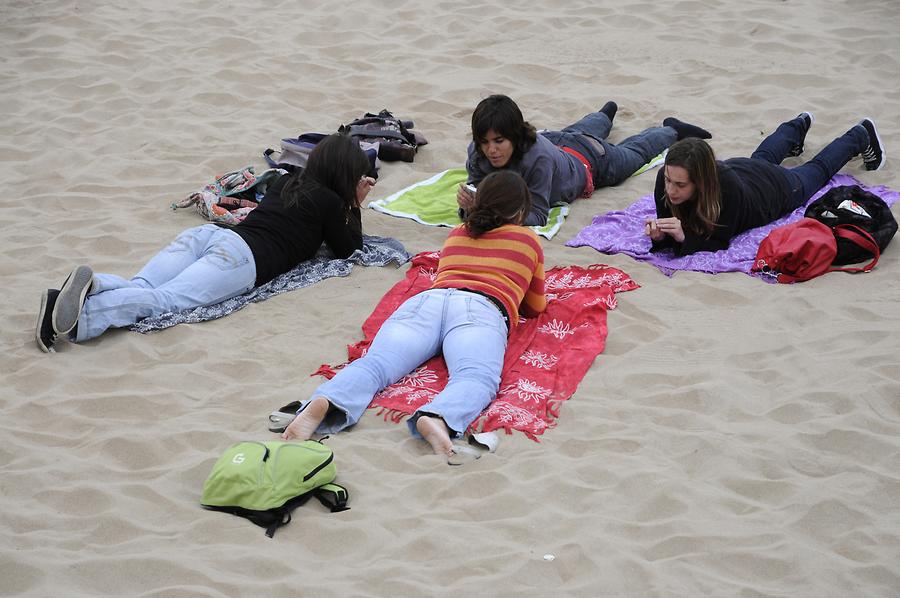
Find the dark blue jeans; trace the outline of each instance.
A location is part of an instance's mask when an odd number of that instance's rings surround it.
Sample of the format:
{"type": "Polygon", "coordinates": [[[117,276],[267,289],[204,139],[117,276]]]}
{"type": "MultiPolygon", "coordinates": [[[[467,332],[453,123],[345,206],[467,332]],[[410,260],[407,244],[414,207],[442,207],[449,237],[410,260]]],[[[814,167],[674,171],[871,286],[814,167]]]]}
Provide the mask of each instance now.
{"type": "MultiPolygon", "coordinates": [[[[793,168],[782,167],[791,185],[794,208],[801,206],[830,180],[850,159],[859,154],[869,145],[869,139],[866,130],[860,125],[855,125],[843,135],[832,141],[808,162],[793,168]]],[[[803,120],[799,117],[783,123],[761,143],[751,156],[752,159],[764,160],[779,166],[794,147],[802,144],[805,136],[803,120]]]]}
{"type": "Polygon", "coordinates": [[[589,114],[561,131],[547,131],[540,133],[557,146],[572,148],[582,154],[590,163],[595,187],[612,186],[622,182],[677,140],[677,133],[671,127],[652,127],[615,145],[606,141],[613,124],[608,117],[600,111],[589,114]]]}

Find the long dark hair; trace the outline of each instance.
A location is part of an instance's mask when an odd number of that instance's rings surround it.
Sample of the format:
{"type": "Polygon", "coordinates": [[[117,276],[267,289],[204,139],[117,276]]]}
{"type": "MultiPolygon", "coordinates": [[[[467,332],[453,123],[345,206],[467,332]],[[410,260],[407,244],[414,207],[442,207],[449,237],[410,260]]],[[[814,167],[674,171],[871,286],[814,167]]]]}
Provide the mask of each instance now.
{"type": "Polygon", "coordinates": [[[310,153],[306,167],[291,176],[282,190],[282,199],[287,208],[297,204],[311,195],[313,186],[309,183],[316,183],[333,191],[343,200],[346,211],[358,206],[357,187],[360,179],[368,174],[370,169],[370,162],[356,140],[344,134],[332,134],[320,141],[310,153]]]}
{"type": "Polygon", "coordinates": [[[500,170],[490,174],[483,179],[477,189],[474,206],[467,210],[464,221],[469,237],[476,238],[491,230],[510,223],[519,224],[531,210],[531,197],[530,192],[523,178],[516,171],[500,170]]]}
{"type": "Polygon", "coordinates": [[[686,138],[675,143],[669,148],[665,161],[665,166],[676,166],[686,169],[691,182],[697,187],[693,199],[673,206],[666,195],[666,201],[675,217],[679,219],[684,230],[700,236],[708,236],[714,229],[721,213],[721,193],[715,155],[710,145],[700,138],[686,138]]]}
{"type": "Polygon", "coordinates": [[[486,138],[488,131],[492,130],[496,133],[511,141],[514,149],[512,159],[517,160],[535,144],[537,134],[535,128],[525,120],[520,109],[514,101],[506,95],[496,94],[483,99],[476,107],[473,113],[471,122],[472,138],[477,152],[483,156],[480,145],[482,140],[486,138]]]}

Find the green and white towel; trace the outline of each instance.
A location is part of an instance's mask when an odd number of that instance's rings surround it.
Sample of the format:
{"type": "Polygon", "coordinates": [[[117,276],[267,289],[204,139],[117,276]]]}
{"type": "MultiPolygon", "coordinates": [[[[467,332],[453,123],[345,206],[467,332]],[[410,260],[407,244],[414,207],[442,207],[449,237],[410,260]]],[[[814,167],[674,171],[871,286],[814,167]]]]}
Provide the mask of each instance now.
{"type": "MultiPolygon", "coordinates": [[[[443,171],[425,180],[413,184],[385,198],[370,201],[369,207],[377,211],[397,217],[408,218],[429,226],[440,226],[453,227],[460,224],[456,198],[458,185],[467,181],[466,169],[458,168],[443,171]]],[[[532,227],[536,233],[548,239],[552,238],[559,230],[570,209],[567,203],[559,203],[551,207],[546,225],[532,227]]],[[[635,172],[633,177],[662,163],[665,156],[664,152],[635,172]]]]}

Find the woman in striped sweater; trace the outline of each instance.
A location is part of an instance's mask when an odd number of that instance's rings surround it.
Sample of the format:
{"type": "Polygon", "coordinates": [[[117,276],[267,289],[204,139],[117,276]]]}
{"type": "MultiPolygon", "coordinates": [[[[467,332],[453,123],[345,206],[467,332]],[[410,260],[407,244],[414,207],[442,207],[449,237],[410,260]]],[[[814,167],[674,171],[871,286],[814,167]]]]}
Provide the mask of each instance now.
{"type": "Polygon", "coordinates": [[[412,415],[407,423],[413,436],[428,441],[435,453],[453,455],[452,437],[460,437],[497,394],[509,331],[517,325],[521,315],[532,318],[545,309],[543,251],[535,232],[520,225],[530,210],[530,194],[522,176],[510,171],[498,171],[487,176],[478,188],[474,206],[467,211],[464,223],[452,231],[443,247],[436,278],[432,288],[408,299],[388,318],[377,333],[366,355],[343,368],[335,377],[317,388],[282,435],[285,440],[307,440],[313,433],[332,434],[356,423],[378,391],[392,384],[435,355],[443,353],[450,374],[446,388],[412,415]]]}

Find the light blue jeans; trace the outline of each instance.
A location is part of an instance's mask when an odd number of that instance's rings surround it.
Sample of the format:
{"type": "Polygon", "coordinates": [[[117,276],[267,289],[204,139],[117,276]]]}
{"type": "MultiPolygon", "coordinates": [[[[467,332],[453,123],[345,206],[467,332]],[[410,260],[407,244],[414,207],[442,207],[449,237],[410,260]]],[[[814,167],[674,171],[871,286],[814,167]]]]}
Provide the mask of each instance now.
{"type": "Polygon", "coordinates": [[[233,231],[209,224],[183,231],[171,244],[156,255],[130,280],[115,275],[95,273],[92,287],[78,320],[75,342],[81,342],[99,336],[109,328],[129,326],[146,317],[214,304],[247,291],[255,286],[256,266],[251,250],[240,236],[233,231]]]}
{"type": "Polygon", "coordinates": [[[407,422],[413,437],[421,438],[415,427],[418,417],[427,414],[440,416],[451,430],[451,436],[460,436],[497,394],[507,341],[507,327],[501,311],[484,296],[456,289],[432,289],[418,294],[405,301],[383,324],[365,355],[339,371],[335,377],[319,386],[311,395],[327,397],[333,407],[316,431],[323,434],[335,433],[355,424],[367,408],[377,392],[399,380],[432,357],[442,352],[449,371],[449,380],[445,388],[428,403],[417,410],[407,422]]]}

